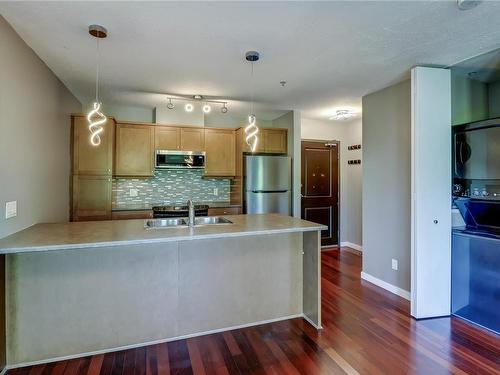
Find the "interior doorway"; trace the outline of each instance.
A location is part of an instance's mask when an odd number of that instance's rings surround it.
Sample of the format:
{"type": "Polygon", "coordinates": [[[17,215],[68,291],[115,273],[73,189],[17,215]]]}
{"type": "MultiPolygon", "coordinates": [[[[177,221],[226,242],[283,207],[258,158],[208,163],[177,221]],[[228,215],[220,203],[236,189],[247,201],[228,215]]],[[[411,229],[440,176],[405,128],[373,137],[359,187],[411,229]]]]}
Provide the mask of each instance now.
{"type": "Polygon", "coordinates": [[[303,140],[301,146],[301,217],[306,220],[326,225],[328,229],[321,232],[321,245],[326,246],[339,245],[339,157],[340,141],[323,141],[303,140]]]}

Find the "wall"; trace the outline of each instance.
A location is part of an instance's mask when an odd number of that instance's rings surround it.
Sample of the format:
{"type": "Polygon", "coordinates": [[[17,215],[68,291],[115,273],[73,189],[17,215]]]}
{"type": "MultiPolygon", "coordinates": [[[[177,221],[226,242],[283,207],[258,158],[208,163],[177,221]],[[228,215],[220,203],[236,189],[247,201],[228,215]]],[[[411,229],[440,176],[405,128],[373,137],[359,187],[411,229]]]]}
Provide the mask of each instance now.
{"type": "Polygon", "coordinates": [[[203,179],[203,170],[156,170],[154,178],[129,179],[131,178],[117,178],[113,180],[112,197],[114,206],[126,204],[171,204],[180,203],[185,204],[188,199],[194,199],[195,203],[212,202],[224,202],[229,201],[230,183],[230,179],[203,179]],[[138,197],[130,197],[129,193],[130,189],[138,189],[138,197]],[[218,194],[214,196],[214,188],[217,188],[218,194]]]}
{"type": "Polygon", "coordinates": [[[0,238],[39,222],[67,221],[69,212],[70,151],[70,113],[82,111],[81,104],[33,51],[29,48],[4,19],[0,16],[0,179],[0,238]],[[5,220],[5,202],[17,200],[18,217],[5,220]]]}
{"type": "Polygon", "coordinates": [[[132,106],[118,105],[109,104],[103,103],[102,111],[105,115],[114,117],[116,120],[133,121],[150,123],[154,123],[154,112],[152,108],[132,106]]]}
{"type": "Polygon", "coordinates": [[[462,75],[452,74],[451,79],[451,85],[452,103],[451,107],[452,111],[452,125],[462,124],[489,118],[488,85],[477,80],[470,79],[462,75]]]}
{"type": "Polygon", "coordinates": [[[406,291],[410,290],[410,251],[411,239],[410,204],[411,192],[410,179],[411,167],[410,158],[411,154],[410,121],[410,81],[408,80],[363,97],[363,121],[362,125],[363,139],[363,190],[362,198],[363,224],[363,272],[406,291]],[[399,271],[391,270],[391,262],[393,258],[399,261],[399,271]]]}
{"type": "Polygon", "coordinates": [[[358,150],[348,151],[347,146],[354,144],[362,144],[362,123],[361,119],[344,122],[325,120],[315,120],[302,118],[301,139],[324,140],[335,140],[340,141],[340,239],[341,245],[357,245],[356,248],[361,248],[362,242],[362,165],[347,165],[347,159],[362,159],[362,151],[358,150]]]}
{"type": "Polygon", "coordinates": [[[492,118],[500,117],[500,81],[496,81],[488,84],[488,88],[489,110],[489,117],[492,118]]]}

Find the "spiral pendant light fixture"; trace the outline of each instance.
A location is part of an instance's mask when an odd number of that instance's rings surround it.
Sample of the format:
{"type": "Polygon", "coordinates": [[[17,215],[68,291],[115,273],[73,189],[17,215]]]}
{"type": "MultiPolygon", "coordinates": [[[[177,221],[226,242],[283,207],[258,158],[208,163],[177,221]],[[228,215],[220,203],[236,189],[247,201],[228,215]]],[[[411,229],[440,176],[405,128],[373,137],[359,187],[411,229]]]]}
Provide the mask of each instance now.
{"type": "Polygon", "coordinates": [[[102,104],[99,100],[99,39],[106,38],[107,36],[107,30],[103,27],[99,25],[89,25],[89,34],[95,38],[96,38],[96,54],[97,58],[96,71],[95,100],[93,104],[93,109],[87,114],[88,128],[90,132],[90,143],[94,146],[99,146],[101,142],[100,134],[104,131],[103,126],[107,119],[100,109],[102,104]]]}
{"type": "Polygon", "coordinates": [[[246,60],[251,63],[251,107],[250,113],[248,117],[248,125],[244,128],[245,136],[245,140],[251,151],[251,152],[255,152],[257,148],[258,142],[258,135],[259,129],[256,123],[256,117],[254,113],[254,105],[253,78],[254,62],[258,61],[260,57],[259,53],[255,51],[248,51],[245,55],[246,60]]]}

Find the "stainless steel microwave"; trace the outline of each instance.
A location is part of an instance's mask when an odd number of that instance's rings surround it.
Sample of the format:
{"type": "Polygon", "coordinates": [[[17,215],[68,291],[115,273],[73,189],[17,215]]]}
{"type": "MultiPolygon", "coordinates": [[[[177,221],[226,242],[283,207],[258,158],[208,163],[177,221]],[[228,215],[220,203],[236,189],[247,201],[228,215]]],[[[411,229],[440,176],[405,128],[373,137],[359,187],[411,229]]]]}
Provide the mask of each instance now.
{"type": "Polygon", "coordinates": [[[168,150],[155,150],[155,169],[201,169],[205,168],[205,158],[206,160],[205,152],[186,151],[168,150]]]}

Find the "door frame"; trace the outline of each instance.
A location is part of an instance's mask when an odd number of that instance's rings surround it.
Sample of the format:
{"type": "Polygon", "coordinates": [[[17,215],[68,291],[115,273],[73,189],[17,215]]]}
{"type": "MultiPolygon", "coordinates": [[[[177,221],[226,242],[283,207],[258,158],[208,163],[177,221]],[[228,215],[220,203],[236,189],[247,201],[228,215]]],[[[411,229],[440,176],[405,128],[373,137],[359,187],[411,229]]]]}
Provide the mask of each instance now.
{"type": "MultiPolygon", "coordinates": [[[[337,176],[337,191],[338,195],[337,200],[337,215],[338,231],[337,235],[338,239],[338,245],[329,245],[321,246],[321,248],[327,248],[338,247],[340,250],[341,244],[341,233],[340,218],[341,202],[340,204],[341,196],[341,189],[340,191],[341,183],[341,151],[340,153],[341,141],[339,140],[332,140],[310,139],[301,139],[301,161],[303,157],[302,152],[302,142],[316,143],[320,143],[324,145],[331,144],[336,144],[338,153],[337,158],[337,167],[336,165],[338,171],[337,176]]],[[[300,179],[301,211],[301,220],[302,218],[302,201],[303,197],[302,190],[302,166],[301,169],[300,179]]]]}

